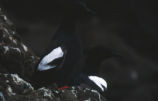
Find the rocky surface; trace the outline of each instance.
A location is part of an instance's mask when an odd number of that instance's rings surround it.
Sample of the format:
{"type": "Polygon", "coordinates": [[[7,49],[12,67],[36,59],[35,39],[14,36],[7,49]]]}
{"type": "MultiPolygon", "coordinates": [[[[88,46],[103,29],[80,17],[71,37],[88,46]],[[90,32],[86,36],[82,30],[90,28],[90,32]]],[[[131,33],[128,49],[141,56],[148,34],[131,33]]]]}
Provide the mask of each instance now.
{"type": "Polygon", "coordinates": [[[15,28],[12,22],[8,20],[8,19],[0,10],[0,101],[107,101],[104,97],[95,90],[88,89],[84,89],[80,87],[70,87],[66,89],[60,90],[49,88],[45,88],[45,87],[35,90],[34,88],[29,82],[34,70],[35,69],[39,59],[22,41],[15,30],[15,28]]]}
{"type": "Polygon", "coordinates": [[[88,89],[84,89],[80,87],[72,87],[65,89],[61,90],[49,89],[44,87],[37,89],[39,90],[34,90],[34,89],[31,84],[27,82],[22,79],[16,74],[4,74],[0,73],[0,99],[3,101],[22,101],[20,100],[27,101],[108,101],[100,95],[97,91],[88,89]]]}
{"type": "Polygon", "coordinates": [[[32,51],[24,44],[20,38],[16,33],[15,28],[11,21],[1,12],[0,13],[0,69],[1,67],[0,72],[11,73],[16,73],[20,75],[26,79],[28,79],[30,77],[34,70],[36,64],[38,60],[38,57],[34,55],[32,51]]]}

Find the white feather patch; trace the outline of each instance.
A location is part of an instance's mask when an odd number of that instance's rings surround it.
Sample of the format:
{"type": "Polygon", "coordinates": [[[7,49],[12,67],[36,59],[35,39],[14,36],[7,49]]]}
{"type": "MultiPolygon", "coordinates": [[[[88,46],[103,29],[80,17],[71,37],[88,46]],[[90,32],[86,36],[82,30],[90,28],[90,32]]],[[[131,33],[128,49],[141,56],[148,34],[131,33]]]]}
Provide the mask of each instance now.
{"type": "Polygon", "coordinates": [[[103,92],[105,87],[106,89],[107,87],[107,83],[104,79],[97,76],[88,76],[90,80],[96,84],[103,92]]]}
{"type": "Polygon", "coordinates": [[[42,59],[38,66],[38,70],[40,71],[47,70],[53,68],[57,67],[54,65],[52,66],[47,64],[58,58],[63,57],[64,54],[61,48],[62,47],[58,47],[54,49],[47,55],[42,59]]]}

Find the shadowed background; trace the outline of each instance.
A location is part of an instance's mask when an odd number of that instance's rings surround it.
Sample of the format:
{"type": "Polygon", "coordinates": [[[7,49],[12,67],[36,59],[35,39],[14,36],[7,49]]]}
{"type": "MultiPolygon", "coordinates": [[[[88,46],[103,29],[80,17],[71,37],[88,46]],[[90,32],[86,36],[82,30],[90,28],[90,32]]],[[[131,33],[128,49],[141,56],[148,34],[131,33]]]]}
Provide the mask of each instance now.
{"type": "MultiPolygon", "coordinates": [[[[107,1],[103,0],[85,0],[87,6],[96,12],[96,16],[91,16],[89,15],[81,17],[77,24],[76,34],[79,36],[83,44],[84,50],[86,51],[90,51],[88,55],[85,51],[85,57],[88,57],[87,66],[91,69],[97,66],[99,74],[105,78],[108,83],[108,90],[106,95],[105,93],[106,98],[110,101],[157,101],[158,99],[157,95],[158,91],[158,79],[157,81],[158,73],[158,63],[157,65],[158,56],[157,52],[158,50],[157,46],[158,42],[157,38],[158,38],[157,32],[158,32],[157,26],[158,20],[157,18],[158,14],[156,2],[153,0],[111,0],[107,1]],[[97,64],[95,58],[100,59],[99,64],[97,64]],[[103,57],[102,53],[108,55],[103,57]],[[117,54],[117,57],[114,55],[117,54]]],[[[21,36],[26,45],[28,45],[37,55],[41,56],[46,48],[53,35],[56,31],[61,20],[63,15],[66,14],[75,7],[71,0],[53,0],[52,2],[48,1],[33,1],[23,0],[25,1],[17,0],[12,1],[6,0],[1,0],[0,5],[2,9],[8,16],[13,22],[16,25],[17,31],[21,36]]],[[[77,8],[73,11],[78,12],[77,8]]]]}

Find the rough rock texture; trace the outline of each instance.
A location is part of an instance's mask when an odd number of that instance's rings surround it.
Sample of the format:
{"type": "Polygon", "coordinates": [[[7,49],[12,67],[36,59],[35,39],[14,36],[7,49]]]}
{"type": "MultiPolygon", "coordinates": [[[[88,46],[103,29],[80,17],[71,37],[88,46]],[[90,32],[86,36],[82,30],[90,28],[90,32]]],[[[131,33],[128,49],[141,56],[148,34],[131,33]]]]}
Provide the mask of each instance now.
{"type": "Polygon", "coordinates": [[[34,53],[26,46],[25,45],[20,38],[16,33],[14,25],[8,19],[0,10],[0,101],[108,101],[103,97],[95,90],[88,89],[84,89],[80,87],[70,87],[66,89],[58,91],[59,90],[48,88],[50,89],[48,89],[44,87],[37,90],[35,90],[33,86],[29,83],[26,81],[30,81],[30,77],[31,77],[36,66],[38,62],[38,57],[34,55],[34,53]]]}
{"type": "Polygon", "coordinates": [[[0,72],[12,73],[16,73],[28,79],[32,74],[38,59],[37,56],[35,56],[31,50],[27,48],[23,42],[22,42],[20,38],[16,33],[14,25],[12,24],[2,12],[0,12],[0,69],[1,67],[0,72]]]}
{"type": "Polygon", "coordinates": [[[71,88],[61,90],[61,91],[44,88],[44,87],[37,90],[34,90],[34,89],[31,84],[27,82],[22,79],[16,74],[4,74],[0,73],[0,99],[3,101],[22,101],[20,100],[27,101],[108,101],[100,95],[96,90],[85,89],[78,87],[69,87],[71,88]]]}

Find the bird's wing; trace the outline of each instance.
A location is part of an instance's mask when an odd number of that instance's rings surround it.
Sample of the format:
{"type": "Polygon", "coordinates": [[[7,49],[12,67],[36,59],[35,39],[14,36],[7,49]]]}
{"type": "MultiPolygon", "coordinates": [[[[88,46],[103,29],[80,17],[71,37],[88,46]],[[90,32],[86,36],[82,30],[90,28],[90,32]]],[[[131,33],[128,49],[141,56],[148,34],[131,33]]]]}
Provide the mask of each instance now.
{"type": "Polygon", "coordinates": [[[97,85],[101,90],[102,91],[104,92],[105,89],[107,89],[107,83],[103,78],[96,76],[88,76],[88,77],[95,85],[96,83],[96,87],[97,85]]]}
{"type": "Polygon", "coordinates": [[[56,48],[51,51],[50,53],[43,57],[39,64],[37,69],[40,71],[48,70],[56,67],[60,65],[60,63],[61,65],[64,59],[65,55],[64,49],[63,51],[62,46],[61,48],[60,46],[56,48]]]}

